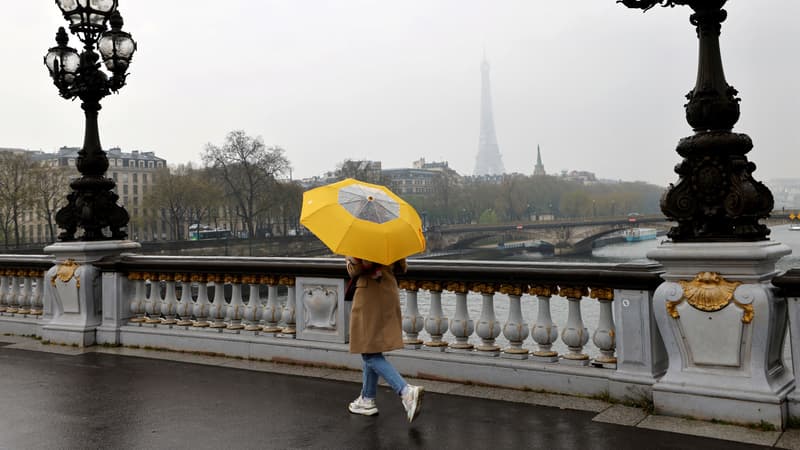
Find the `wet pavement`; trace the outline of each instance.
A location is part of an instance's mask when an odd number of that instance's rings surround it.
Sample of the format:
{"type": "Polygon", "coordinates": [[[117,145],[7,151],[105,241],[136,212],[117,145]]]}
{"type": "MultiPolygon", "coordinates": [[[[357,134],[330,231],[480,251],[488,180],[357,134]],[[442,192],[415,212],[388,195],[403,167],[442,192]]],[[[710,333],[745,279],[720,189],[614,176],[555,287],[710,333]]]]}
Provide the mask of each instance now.
{"type": "Polygon", "coordinates": [[[597,413],[425,392],[421,416],[412,424],[407,423],[399,398],[384,387],[378,393],[379,416],[369,417],[349,414],[345,406],[358,395],[358,384],[347,382],[92,352],[72,355],[38,352],[0,347],[0,449],[202,449],[206,448],[267,449],[311,448],[327,449],[416,448],[445,449],[535,448],[548,449],[750,449],[766,447],[591,421],[597,413]]]}

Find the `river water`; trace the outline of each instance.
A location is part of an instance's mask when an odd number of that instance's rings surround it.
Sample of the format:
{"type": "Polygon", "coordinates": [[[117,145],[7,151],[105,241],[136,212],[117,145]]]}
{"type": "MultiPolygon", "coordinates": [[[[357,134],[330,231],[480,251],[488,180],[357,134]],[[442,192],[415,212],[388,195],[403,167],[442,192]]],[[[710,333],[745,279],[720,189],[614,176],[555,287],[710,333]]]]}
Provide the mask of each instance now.
{"type": "MultiPolygon", "coordinates": [[[[655,248],[666,238],[660,237],[654,240],[628,243],[618,243],[595,249],[591,256],[575,257],[559,257],[517,256],[517,260],[533,260],[551,262],[591,262],[604,263],[645,262],[649,261],[646,257],[647,252],[655,248]]],[[[777,269],[783,271],[793,267],[800,267],[800,231],[790,231],[788,224],[771,228],[771,240],[783,243],[792,249],[792,254],[781,259],[777,264],[777,269]]],[[[584,325],[592,335],[597,325],[599,316],[599,302],[587,299],[581,302],[584,325]]],[[[567,320],[567,300],[556,296],[551,299],[551,312],[553,321],[561,331],[567,320]]],[[[535,322],[537,313],[537,298],[525,295],[522,300],[523,317],[529,327],[535,322]]],[[[505,323],[508,316],[508,296],[497,293],[494,298],[495,314],[500,323],[505,323]]],[[[482,301],[481,295],[471,292],[468,295],[468,310],[471,319],[476,322],[480,316],[482,301]]],[[[452,319],[455,311],[455,295],[448,292],[442,292],[442,305],[445,316],[452,319]]],[[[419,291],[418,302],[420,313],[424,318],[428,315],[430,298],[427,291],[419,291]]],[[[584,351],[594,356],[598,351],[590,339],[584,351]]],[[[554,350],[563,353],[567,350],[560,338],[554,345],[554,350]]],[[[535,348],[535,344],[529,336],[523,345],[530,349],[535,348]]],[[[497,339],[497,345],[505,346],[508,342],[501,334],[497,339]]],[[[474,333],[469,341],[474,344],[479,344],[480,340],[474,333]]],[[[448,331],[445,335],[445,340],[454,342],[455,338],[448,331]]],[[[424,329],[420,334],[420,338],[424,340],[430,339],[424,329]]],[[[405,296],[401,293],[401,305],[405,311],[405,296]]]]}

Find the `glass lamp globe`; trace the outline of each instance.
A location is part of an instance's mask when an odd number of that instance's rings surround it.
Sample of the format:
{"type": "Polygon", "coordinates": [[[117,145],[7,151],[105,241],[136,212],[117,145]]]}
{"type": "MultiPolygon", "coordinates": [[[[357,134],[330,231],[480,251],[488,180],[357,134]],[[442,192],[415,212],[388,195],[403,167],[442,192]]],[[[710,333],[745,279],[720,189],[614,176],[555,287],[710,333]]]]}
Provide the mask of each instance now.
{"type": "Polygon", "coordinates": [[[123,20],[118,10],[115,10],[111,17],[111,30],[104,32],[98,43],[98,49],[107,68],[113,72],[125,72],[129,66],[131,58],[137,47],[136,43],[128,32],[121,31],[123,20]]]}
{"type": "Polygon", "coordinates": [[[106,28],[106,23],[118,4],[118,0],[56,0],[56,4],[61,10],[64,16],[70,23],[70,27],[73,32],[92,33],[98,33],[106,28]]]}
{"type": "Polygon", "coordinates": [[[55,47],[50,48],[44,58],[44,62],[48,69],[52,78],[57,82],[63,82],[70,85],[74,80],[80,64],[80,58],[76,50],[67,46],[68,40],[68,36],[62,26],[57,33],[56,40],[59,45],[55,47]]]}

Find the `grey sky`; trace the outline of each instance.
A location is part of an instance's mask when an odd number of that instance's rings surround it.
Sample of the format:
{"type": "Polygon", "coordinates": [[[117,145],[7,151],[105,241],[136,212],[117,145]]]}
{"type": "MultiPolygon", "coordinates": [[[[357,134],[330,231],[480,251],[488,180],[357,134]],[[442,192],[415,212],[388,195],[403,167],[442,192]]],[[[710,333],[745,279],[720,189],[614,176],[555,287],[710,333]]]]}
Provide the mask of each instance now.
{"type": "MultiPolygon", "coordinates": [[[[155,151],[173,163],[197,161],[205,142],[221,143],[228,130],[241,129],[285,148],[297,178],[321,174],[346,158],[382,160],[385,168],[408,167],[414,159],[446,160],[461,174],[472,174],[479,133],[480,61],[484,48],[491,63],[495,119],[499,145],[507,171],[532,172],[538,143],[548,173],[568,169],[589,170],[604,178],[648,181],[664,185],[677,179],[672,170],[680,157],[673,151],[678,139],[691,133],[683,117],[683,96],[694,84],[698,42],[688,20],[689,8],[658,8],[643,14],[606,0],[545,1],[541,0],[251,0],[201,1],[120,0],[126,28],[139,43],[126,89],[104,101],[100,122],[103,146],[155,151]]],[[[741,92],[743,113],[736,130],[750,134],[756,145],[750,156],[757,164],[756,178],[800,177],[798,123],[798,66],[800,62],[800,0],[730,0],[721,38],[727,80],[741,92]]],[[[52,1],[4,2],[4,30],[0,53],[4,69],[0,79],[0,147],[19,147],[51,151],[62,145],[81,145],[83,120],[79,105],[59,98],[41,58],[54,41],[56,27],[67,24],[52,1]]]]}

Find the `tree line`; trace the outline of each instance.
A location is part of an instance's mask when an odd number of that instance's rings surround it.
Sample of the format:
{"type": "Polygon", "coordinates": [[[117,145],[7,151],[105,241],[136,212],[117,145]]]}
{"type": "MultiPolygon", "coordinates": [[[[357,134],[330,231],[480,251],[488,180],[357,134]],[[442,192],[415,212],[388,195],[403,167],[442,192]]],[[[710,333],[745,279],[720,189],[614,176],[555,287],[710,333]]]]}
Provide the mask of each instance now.
{"type": "MultiPolygon", "coordinates": [[[[132,225],[139,230],[156,221],[161,222],[168,240],[189,239],[192,225],[207,225],[215,228],[224,223],[239,237],[262,238],[273,234],[284,235],[300,228],[299,221],[303,191],[314,186],[305,186],[286,177],[291,168],[284,150],[278,146],[267,147],[261,138],[247,135],[243,130],[229,132],[221,145],[207,144],[201,153],[203,166],[196,167],[190,163],[159,169],[154,178],[155,183],[143,198],[141,212],[131,216],[132,225]]],[[[497,223],[562,218],[617,216],[633,213],[651,214],[659,212],[658,201],[665,188],[641,182],[598,183],[586,184],[557,176],[536,176],[509,174],[496,178],[462,177],[451,170],[435,171],[424,193],[403,194],[422,216],[426,226],[466,223],[497,223]]],[[[70,178],[78,175],[74,168],[43,165],[24,153],[0,152],[0,230],[6,246],[24,243],[23,214],[34,214],[39,223],[44,223],[48,240],[53,243],[58,232],[54,219],[55,212],[64,204],[70,178]]],[[[392,187],[392,180],[385,178],[377,166],[369,161],[346,159],[340,163],[330,177],[320,183],[348,177],[392,187]]]]}

